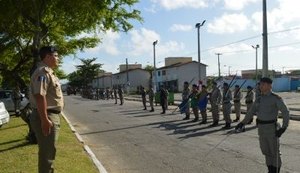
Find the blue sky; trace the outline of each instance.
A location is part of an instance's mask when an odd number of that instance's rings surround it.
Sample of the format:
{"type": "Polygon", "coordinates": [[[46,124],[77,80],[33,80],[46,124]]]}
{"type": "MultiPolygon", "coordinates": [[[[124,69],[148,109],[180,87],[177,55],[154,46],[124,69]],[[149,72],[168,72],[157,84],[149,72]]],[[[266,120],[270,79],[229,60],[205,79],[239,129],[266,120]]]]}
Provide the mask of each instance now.
{"type": "MultiPolygon", "coordinates": [[[[156,48],[156,67],[164,66],[164,57],[171,57],[188,56],[198,61],[197,48],[197,30],[194,24],[206,20],[205,24],[201,28],[201,62],[208,65],[207,70],[207,75],[218,75],[217,57],[215,53],[223,53],[220,57],[221,69],[222,75],[237,73],[247,69],[255,69],[255,50],[250,46],[259,44],[258,55],[258,67],[261,68],[262,64],[262,0],[142,0],[134,7],[141,11],[141,14],[144,19],[144,23],[133,22],[135,28],[127,33],[116,33],[109,31],[96,35],[103,40],[97,47],[79,52],[75,55],[65,57],[63,63],[62,68],[67,74],[75,70],[75,65],[81,64],[78,58],[97,58],[97,63],[102,63],[105,71],[117,73],[119,64],[124,64],[127,57],[130,63],[138,63],[144,66],[149,65],[153,65],[153,41],[158,40],[156,48]]],[[[300,4],[300,0],[267,0],[268,15],[269,47],[269,69],[273,69],[281,72],[294,69],[300,69],[300,12],[299,8],[300,4]]]]}

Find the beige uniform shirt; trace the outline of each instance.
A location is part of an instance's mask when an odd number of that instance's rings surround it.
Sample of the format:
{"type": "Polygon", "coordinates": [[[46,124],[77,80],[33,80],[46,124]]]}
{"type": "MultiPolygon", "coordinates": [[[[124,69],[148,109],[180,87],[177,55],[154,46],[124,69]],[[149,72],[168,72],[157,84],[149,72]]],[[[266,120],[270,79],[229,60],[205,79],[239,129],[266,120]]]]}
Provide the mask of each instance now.
{"type": "MultiPolygon", "coordinates": [[[[62,111],[62,110],[64,106],[63,95],[61,90],[61,86],[59,82],[59,79],[55,76],[54,71],[45,64],[42,62],[40,63],[39,63],[37,68],[34,72],[31,77],[30,87],[33,98],[34,98],[34,95],[39,94],[46,97],[47,105],[47,109],[50,109],[62,111]]],[[[35,100],[36,99],[32,99],[32,103],[34,108],[37,108],[36,104],[35,100]]]]}

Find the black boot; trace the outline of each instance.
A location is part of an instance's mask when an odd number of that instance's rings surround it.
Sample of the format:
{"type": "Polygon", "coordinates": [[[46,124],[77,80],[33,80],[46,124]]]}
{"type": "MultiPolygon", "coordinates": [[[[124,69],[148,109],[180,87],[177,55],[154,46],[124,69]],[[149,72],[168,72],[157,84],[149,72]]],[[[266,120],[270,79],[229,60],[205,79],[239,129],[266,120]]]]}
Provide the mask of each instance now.
{"type": "Polygon", "coordinates": [[[270,165],[266,166],[268,167],[268,173],[272,173],[272,166],[268,166],[270,165]]]}
{"type": "Polygon", "coordinates": [[[189,116],[185,116],[187,117],[183,118],[183,120],[189,120],[191,118],[189,116]]]}
{"type": "Polygon", "coordinates": [[[224,129],[230,129],[231,128],[231,124],[230,123],[226,123],[224,127],[221,128],[224,129]]]}
{"type": "Polygon", "coordinates": [[[218,121],[214,121],[213,124],[210,125],[210,127],[214,127],[218,126],[218,121]]]}
{"type": "Polygon", "coordinates": [[[207,122],[207,120],[203,120],[198,124],[206,124],[207,122]]]}

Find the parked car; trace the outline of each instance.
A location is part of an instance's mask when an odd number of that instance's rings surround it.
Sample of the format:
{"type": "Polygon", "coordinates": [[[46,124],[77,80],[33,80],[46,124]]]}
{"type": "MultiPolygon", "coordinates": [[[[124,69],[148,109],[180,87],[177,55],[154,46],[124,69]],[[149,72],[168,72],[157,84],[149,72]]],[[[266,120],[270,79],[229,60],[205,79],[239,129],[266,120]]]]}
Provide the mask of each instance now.
{"type": "Polygon", "coordinates": [[[0,101],[0,127],[2,127],[2,125],[8,123],[10,118],[10,116],[7,110],[6,109],[6,108],[3,102],[0,101]]]}
{"type": "MultiPolygon", "coordinates": [[[[13,98],[13,91],[11,90],[0,90],[0,101],[2,101],[3,102],[5,106],[7,111],[11,114],[15,114],[15,110],[13,98]]],[[[22,96],[20,106],[20,111],[21,111],[29,105],[29,101],[24,95],[23,93],[22,96]]]]}

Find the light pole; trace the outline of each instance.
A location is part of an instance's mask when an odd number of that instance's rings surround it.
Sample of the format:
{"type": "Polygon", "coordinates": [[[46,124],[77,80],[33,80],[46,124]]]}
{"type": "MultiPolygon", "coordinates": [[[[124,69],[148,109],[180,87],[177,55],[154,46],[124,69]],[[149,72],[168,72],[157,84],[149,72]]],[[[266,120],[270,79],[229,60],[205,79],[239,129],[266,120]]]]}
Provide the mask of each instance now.
{"type": "Polygon", "coordinates": [[[219,56],[223,54],[220,53],[216,53],[216,54],[218,57],[218,77],[220,78],[221,77],[220,70],[220,60],[219,56]]]}
{"type": "Polygon", "coordinates": [[[198,64],[199,62],[198,67],[198,75],[200,82],[201,80],[201,58],[200,51],[201,53],[200,48],[200,30],[201,26],[203,26],[206,20],[205,20],[201,23],[196,23],[195,27],[197,28],[198,38],[198,64]]]}
{"type": "Polygon", "coordinates": [[[256,66],[255,71],[256,69],[255,73],[255,77],[256,81],[257,84],[258,78],[258,55],[257,50],[259,47],[258,43],[256,46],[252,46],[254,45],[251,46],[256,50],[256,66]]]}
{"type": "Polygon", "coordinates": [[[158,40],[157,40],[153,42],[153,51],[154,65],[154,72],[153,79],[154,77],[153,84],[153,89],[155,93],[156,91],[156,85],[157,81],[156,72],[156,56],[155,47],[158,42],[158,40]]]}
{"type": "Polygon", "coordinates": [[[263,0],[263,35],[262,33],[263,37],[263,67],[262,72],[263,70],[262,76],[265,77],[269,77],[268,72],[269,72],[268,69],[268,39],[267,22],[267,5],[266,0],[263,0]]]}

